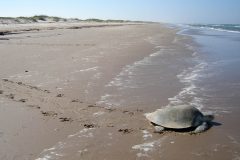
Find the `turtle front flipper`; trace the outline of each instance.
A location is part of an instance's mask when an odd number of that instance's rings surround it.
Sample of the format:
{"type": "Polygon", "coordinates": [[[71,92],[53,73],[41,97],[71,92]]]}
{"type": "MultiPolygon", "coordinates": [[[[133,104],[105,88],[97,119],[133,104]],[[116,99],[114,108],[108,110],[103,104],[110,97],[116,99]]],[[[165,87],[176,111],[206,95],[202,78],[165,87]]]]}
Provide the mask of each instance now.
{"type": "Polygon", "coordinates": [[[204,122],[196,128],[193,132],[195,134],[197,134],[205,131],[209,129],[210,126],[209,125],[207,122],[204,122]]]}
{"type": "Polygon", "coordinates": [[[160,126],[154,126],[155,130],[154,132],[157,133],[161,133],[166,129],[164,127],[160,126]]]}

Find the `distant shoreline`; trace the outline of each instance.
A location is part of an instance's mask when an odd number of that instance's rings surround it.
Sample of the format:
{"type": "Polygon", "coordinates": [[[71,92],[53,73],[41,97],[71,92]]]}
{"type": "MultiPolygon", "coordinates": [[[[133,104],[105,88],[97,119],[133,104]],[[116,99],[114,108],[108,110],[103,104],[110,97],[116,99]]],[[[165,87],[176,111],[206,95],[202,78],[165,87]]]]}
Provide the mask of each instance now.
{"type": "Polygon", "coordinates": [[[62,29],[81,29],[85,28],[102,27],[110,27],[128,25],[136,25],[145,24],[156,23],[154,22],[135,21],[123,20],[109,20],[93,19],[95,18],[90,19],[82,20],[75,18],[71,18],[65,19],[67,18],[54,17],[42,15],[38,16],[26,17],[0,17],[0,36],[2,36],[19,33],[33,31],[47,30],[62,29]]]}
{"type": "Polygon", "coordinates": [[[84,19],[84,20],[76,18],[65,18],[53,16],[41,15],[34,15],[36,16],[26,17],[21,16],[19,17],[0,17],[0,24],[20,24],[37,23],[48,23],[65,22],[90,22],[107,23],[154,23],[152,22],[144,21],[140,21],[122,20],[108,19],[106,20],[94,18],[84,19]]]}

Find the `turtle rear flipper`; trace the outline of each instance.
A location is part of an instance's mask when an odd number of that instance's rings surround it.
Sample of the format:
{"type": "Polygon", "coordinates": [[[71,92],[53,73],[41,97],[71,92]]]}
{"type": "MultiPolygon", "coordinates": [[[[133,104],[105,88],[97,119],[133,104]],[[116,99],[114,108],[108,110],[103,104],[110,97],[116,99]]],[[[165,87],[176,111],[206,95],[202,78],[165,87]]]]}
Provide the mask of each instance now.
{"type": "Polygon", "coordinates": [[[195,134],[197,134],[205,131],[209,129],[210,127],[208,123],[206,122],[204,122],[196,128],[193,132],[195,134]]]}

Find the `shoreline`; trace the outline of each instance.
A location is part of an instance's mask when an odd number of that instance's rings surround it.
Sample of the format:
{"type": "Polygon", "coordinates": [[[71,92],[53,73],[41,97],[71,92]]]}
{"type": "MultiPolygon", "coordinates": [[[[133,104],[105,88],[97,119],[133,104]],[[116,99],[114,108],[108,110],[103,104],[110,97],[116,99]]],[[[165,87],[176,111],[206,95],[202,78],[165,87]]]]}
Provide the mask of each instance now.
{"type": "MultiPolygon", "coordinates": [[[[187,154],[188,146],[181,151],[171,146],[181,147],[182,141],[187,141],[190,145],[200,139],[204,139],[213,131],[194,136],[179,133],[153,134],[153,128],[144,117],[144,113],[151,112],[160,107],[168,104],[168,98],[178,94],[184,86],[176,76],[192,65],[192,51],[185,45],[192,42],[191,38],[176,34],[178,30],[169,28],[160,24],[142,24],[140,25],[128,25],[87,28],[83,30],[79,28],[47,30],[40,30],[36,32],[25,32],[20,34],[3,36],[10,40],[0,40],[1,57],[5,57],[0,62],[4,66],[0,68],[1,76],[1,109],[1,126],[5,126],[0,131],[2,139],[0,146],[5,149],[0,152],[3,159],[35,159],[39,160],[52,159],[100,159],[154,159],[167,157],[176,158],[183,154],[187,157],[197,157],[187,154]],[[163,62],[149,73],[156,72],[161,75],[157,90],[141,88],[135,88],[131,90],[117,89],[125,82],[131,82],[131,71],[137,71],[155,60],[159,60],[163,62]],[[107,104],[97,104],[105,95],[119,94],[121,99],[127,100],[118,106],[113,104],[118,102],[120,98],[108,97],[113,100],[112,105],[107,104]],[[140,93],[149,93],[149,97],[138,102],[134,98],[135,92],[140,93]],[[153,95],[159,97],[151,104],[153,95]],[[172,151],[176,152],[176,156],[172,155],[172,151]],[[31,116],[31,122],[28,121],[31,116]]],[[[140,81],[144,77],[136,77],[140,81]]]]}

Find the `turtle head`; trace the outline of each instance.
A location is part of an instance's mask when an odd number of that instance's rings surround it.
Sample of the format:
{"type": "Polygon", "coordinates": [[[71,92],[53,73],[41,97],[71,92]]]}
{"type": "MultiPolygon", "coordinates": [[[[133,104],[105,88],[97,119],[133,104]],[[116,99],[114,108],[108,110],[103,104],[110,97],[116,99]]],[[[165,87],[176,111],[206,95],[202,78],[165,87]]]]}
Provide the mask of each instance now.
{"type": "Polygon", "coordinates": [[[214,115],[204,115],[203,120],[206,122],[210,122],[214,119],[214,115]]]}

